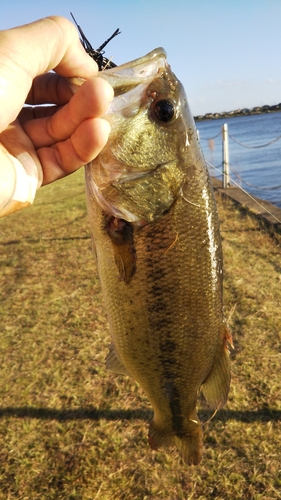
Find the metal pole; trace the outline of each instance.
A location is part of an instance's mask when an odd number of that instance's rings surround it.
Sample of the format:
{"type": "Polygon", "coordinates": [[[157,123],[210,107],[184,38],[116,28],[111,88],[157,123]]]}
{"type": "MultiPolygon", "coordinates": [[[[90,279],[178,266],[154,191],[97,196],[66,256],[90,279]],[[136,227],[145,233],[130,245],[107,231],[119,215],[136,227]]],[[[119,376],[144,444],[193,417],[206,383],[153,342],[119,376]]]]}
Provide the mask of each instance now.
{"type": "Polygon", "coordinates": [[[222,128],[222,158],[223,184],[223,188],[228,188],[230,184],[229,179],[229,158],[228,137],[228,125],[224,124],[222,128]]]}

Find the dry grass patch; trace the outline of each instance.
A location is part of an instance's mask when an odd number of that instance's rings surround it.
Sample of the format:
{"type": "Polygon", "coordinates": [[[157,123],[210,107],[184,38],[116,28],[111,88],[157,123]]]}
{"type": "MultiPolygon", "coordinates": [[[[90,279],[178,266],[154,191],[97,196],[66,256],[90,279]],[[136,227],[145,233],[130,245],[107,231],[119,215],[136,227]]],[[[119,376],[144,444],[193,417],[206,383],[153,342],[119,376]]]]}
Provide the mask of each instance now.
{"type": "MultiPolygon", "coordinates": [[[[0,499],[76,500],[205,499],[226,500],[230,499],[269,500],[281,498],[281,386],[280,377],[281,355],[281,264],[279,244],[251,218],[240,212],[229,202],[218,199],[224,249],[225,271],[225,313],[229,316],[236,349],[233,353],[233,380],[228,404],[205,427],[205,453],[201,466],[189,468],[181,462],[176,452],[150,451],[147,441],[147,427],[152,414],[147,399],[137,385],[127,377],[116,377],[105,370],[104,362],[109,342],[109,332],[93,258],[86,212],[82,171],[70,178],[40,190],[35,206],[0,221],[1,242],[0,273],[1,290],[0,311],[1,339],[0,388],[1,392],[0,423],[0,499]]],[[[201,415],[205,421],[210,413],[202,406],[201,415]]]]}

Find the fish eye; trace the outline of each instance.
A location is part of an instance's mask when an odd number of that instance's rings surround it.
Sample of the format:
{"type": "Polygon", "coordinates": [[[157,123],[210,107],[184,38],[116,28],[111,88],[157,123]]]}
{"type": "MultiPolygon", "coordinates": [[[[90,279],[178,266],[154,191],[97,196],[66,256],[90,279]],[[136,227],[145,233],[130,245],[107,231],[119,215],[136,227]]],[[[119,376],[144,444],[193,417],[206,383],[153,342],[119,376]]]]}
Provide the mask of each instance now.
{"type": "Polygon", "coordinates": [[[174,116],[175,112],[173,103],[171,101],[164,99],[163,99],[156,102],[153,108],[154,113],[156,117],[159,121],[165,122],[165,123],[170,121],[174,116]]]}

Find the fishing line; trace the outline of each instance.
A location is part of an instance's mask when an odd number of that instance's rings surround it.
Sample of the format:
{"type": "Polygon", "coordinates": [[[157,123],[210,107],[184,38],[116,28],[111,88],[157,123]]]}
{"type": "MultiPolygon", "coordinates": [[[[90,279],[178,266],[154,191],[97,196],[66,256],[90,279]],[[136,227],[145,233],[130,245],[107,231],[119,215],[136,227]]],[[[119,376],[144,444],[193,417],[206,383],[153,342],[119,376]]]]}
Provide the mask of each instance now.
{"type": "MultiPolygon", "coordinates": [[[[231,178],[231,182],[245,194],[257,205],[264,210],[267,214],[271,216],[279,223],[281,223],[281,220],[280,220],[265,207],[261,204],[252,196],[237,183],[232,179],[231,178]]],[[[211,162],[206,161],[206,162],[208,165],[209,166],[220,172],[220,174],[224,175],[225,177],[225,174],[220,171],[220,170],[210,163],[211,162]]]]}

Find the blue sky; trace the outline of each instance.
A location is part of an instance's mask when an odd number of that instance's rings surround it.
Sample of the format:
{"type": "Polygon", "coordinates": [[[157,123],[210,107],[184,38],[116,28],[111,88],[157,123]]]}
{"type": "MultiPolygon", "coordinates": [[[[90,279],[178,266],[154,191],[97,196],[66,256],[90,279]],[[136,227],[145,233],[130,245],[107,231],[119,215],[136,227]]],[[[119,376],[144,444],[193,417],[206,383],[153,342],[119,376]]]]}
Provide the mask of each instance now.
{"type": "Polygon", "coordinates": [[[191,109],[194,115],[239,108],[281,103],[281,64],[280,60],[281,38],[281,0],[114,0],[46,0],[42,2],[35,0],[7,0],[1,7],[0,29],[5,29],[50,15],[62,15],[69,18],[71,10],[93,47],[98,47],[118,27],[123,33],[110,43],[106,52],[107,58],[112,56],[115,63],[123,63],[141,56],[159,46],[163,46],[168,54],[168,60],[174,72],[184,85],[191,109]]]}

